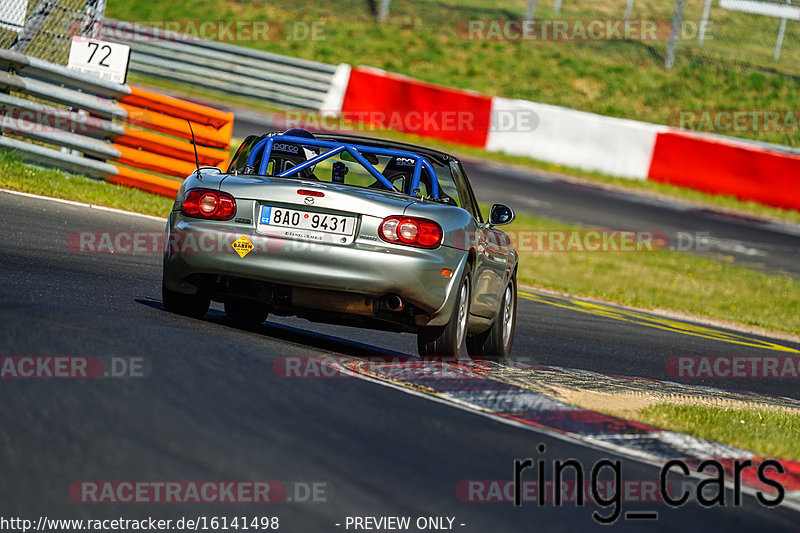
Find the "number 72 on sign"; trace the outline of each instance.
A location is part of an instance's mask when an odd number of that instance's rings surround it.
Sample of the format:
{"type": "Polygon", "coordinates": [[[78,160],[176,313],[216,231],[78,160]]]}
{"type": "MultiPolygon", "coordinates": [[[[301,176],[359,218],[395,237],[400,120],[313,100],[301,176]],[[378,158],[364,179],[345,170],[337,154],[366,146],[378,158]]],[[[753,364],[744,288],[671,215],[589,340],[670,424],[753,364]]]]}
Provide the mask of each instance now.
{"type": "Polygon", "coordinates": [[[126,80],[130,54],[130,47],[122,44],[108,42],[80,36],[73,36],[70,51],[68,65],[70,69],[93,75],[105,80],[123,84],[126,80]]]}

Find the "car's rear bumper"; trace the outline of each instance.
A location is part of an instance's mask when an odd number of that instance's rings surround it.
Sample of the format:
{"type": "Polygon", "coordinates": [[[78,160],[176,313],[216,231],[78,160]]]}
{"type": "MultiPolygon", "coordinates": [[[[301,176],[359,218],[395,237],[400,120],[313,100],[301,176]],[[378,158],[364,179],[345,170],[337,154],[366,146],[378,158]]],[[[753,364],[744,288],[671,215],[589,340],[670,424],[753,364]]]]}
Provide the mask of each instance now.
{"type": "Polygon", "coordinates": [[[433,250],[391,244],[358,238],[350,246],[290,240],[256,233],[253,228],[242,224],[241,230],[229,223],[212,223],[185,218],[173,212],[168,227],[168,246],[164,260],[164,282],[167,288],[177,292],[193,293],[198,289],[190,280],[204,274],[238,278],[320,291],[334,291],[378,297],[393,294],[428,314],[432,325],[445,324],[452,308],[451,294],[466,265],[465,251],[443,246],[433,250]],[[229,244],[243,234],[254,247],[242,258],[229,244]],[[442,276],[442,269],[452,270],[451,276],[442,276]]]}

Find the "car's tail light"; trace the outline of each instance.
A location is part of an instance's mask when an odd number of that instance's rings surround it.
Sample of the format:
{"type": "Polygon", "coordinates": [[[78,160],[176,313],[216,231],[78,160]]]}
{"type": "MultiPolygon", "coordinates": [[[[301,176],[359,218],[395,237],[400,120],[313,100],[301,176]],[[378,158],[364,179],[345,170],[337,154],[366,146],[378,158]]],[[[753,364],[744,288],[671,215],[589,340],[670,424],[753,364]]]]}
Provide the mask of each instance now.
{"type": "Polygon", "coordinates": [[[236,210],[236,205],[235,200],[230,194],[223,192],[205,189],[192,189],[185,194],[182,206],[182,210],[183,214],[190,217],[217,220],[228,220],[234,217],[236,210]]]}
{"type": "Polygon", "coordinates": [[[436,222],[421,218],[413,217],[391,216],[383,220],[379,228],[379,235],[384,241],[392,243],[401,244],[425,248],[434,248],[440,245],[442,241],[443,235],[442,229],[436,222]]]}

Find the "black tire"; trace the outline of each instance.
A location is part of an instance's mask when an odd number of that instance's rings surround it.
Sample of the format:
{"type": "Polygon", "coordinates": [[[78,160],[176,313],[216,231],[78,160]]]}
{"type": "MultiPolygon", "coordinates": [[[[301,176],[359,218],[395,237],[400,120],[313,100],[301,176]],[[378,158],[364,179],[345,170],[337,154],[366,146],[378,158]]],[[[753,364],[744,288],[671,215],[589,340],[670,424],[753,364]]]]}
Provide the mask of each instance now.
{"type": "Polygon", "coordinates": [[[162,301],[164,309],[169,312],[174,313],[193,318],[202,318],[207,312],[210,305],[210,298],[201,292],[193,295],[185,294],[170,290],[162,284],[162,301]]]}
{"type": "Polygon", "coordinates": [[[226,315],[233,321],[245,325],[257,325],[263,323],[267,319],[269,311],[266,305],[258,301],[242,299],[227,299],[224,303],[224,308],[226,315]]]}
{"type": "Polygon", "coordinates": [[[499,312],[492,325],[487,331],[467,338],[466,342],[469,355],[473,358],[489,360],[499,362],[509,360],[512,349],[516,323],[517,303],[517,293],[516,278],[512,279],[505,289],[499,312]]]}
{"type": "Polygon", "coordinates": [[[426,358],[457,357],[464,351],[471,299],[471,280],[469,274],[465,273],[458,287],[457,299],[448,323],[444,326],[421,327],[417,334],[419,356],[426,358]]]}

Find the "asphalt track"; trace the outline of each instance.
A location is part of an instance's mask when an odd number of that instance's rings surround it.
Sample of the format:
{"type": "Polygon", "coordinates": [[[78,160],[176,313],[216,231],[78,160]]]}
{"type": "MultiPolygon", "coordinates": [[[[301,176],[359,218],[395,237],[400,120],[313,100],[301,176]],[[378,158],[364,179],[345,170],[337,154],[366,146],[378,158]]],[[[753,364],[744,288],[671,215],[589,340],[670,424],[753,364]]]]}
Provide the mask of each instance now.
{"type": "MultiPolygon", "coordinates": [[[[479,201],[487,203],[502,202],[520,212],[593,228],[634,231],[659,231],[667,234],[671,247],[756,269],[796,276],[800,273],[800,226],[773,222],[755,217],[732,215],[727,212],[645,194],[605,187],[587,182],[561,178],[544,172],[465,158],[463,162],[479,201]]],[[[284,124],[272,115],[237,109],[233,135],[240,138],[282,128],[284,124]]]]}
{"type": "MultiPolygon", "coordinates": [[[[0,356],[142,356],[150,363],[150,374],[144,378],[80,380],[34,379],[0,381],[0,508],[2,516],[65,518],[278,516],[283,531],[344,531],[346,516],[455,516],[455,531],[569,531],[597,526],[591,516],[594,506],[481,503],[459,501],[455,489],[462,480],[509,480],[514,458],[577,459],[587,471],[601,458],[618,459],[615,454],[572,443],[359,379],[285,379],[274,374],[273,363],[282,356],[414,354],[414,337],[314,325],[299,319],[279,319],[246,330],[232,326],[216,306],[203,321],[164,313],[160,299],[160,258],[158,254],[78,254],[66,247],[69,234],[79,230],[161,232],[164,222],[0,192],[0,356]],[[67,496],[71,483],[84,480],[280,480],[289,488],[299,481],[325,483],[325,501],[270,504],[76,504],[67,496]],[[535,451],[539,443],[547,446],[544,455],[535,451]]],[[[676,354],[770,355],[776,350],[715,340],[566,308],[566,299],[542,304],[543,295],[521,298],[515,357],[518,361],[665,379],[665,361],[676,354]]],[[[643,522],[619,518],[612,530],[796,531],[797,512],[784,508],[766,509],[747,495],[742,506],[702,509],[695,502],[674,510],[661,503],[623,503],[624,511],[657,511],[659,520],[643,522]]],[[[797,397],[794,381],[705,383],[713,385],[797,397]]],[[[621,457],[624,480],[657,480],[659,469],[621,457]]],[[[771,340],[782,347],[799,350],[800,344],[771,340]]],[[[751,344],[771,341],[753,337],[751,344]]]]}

